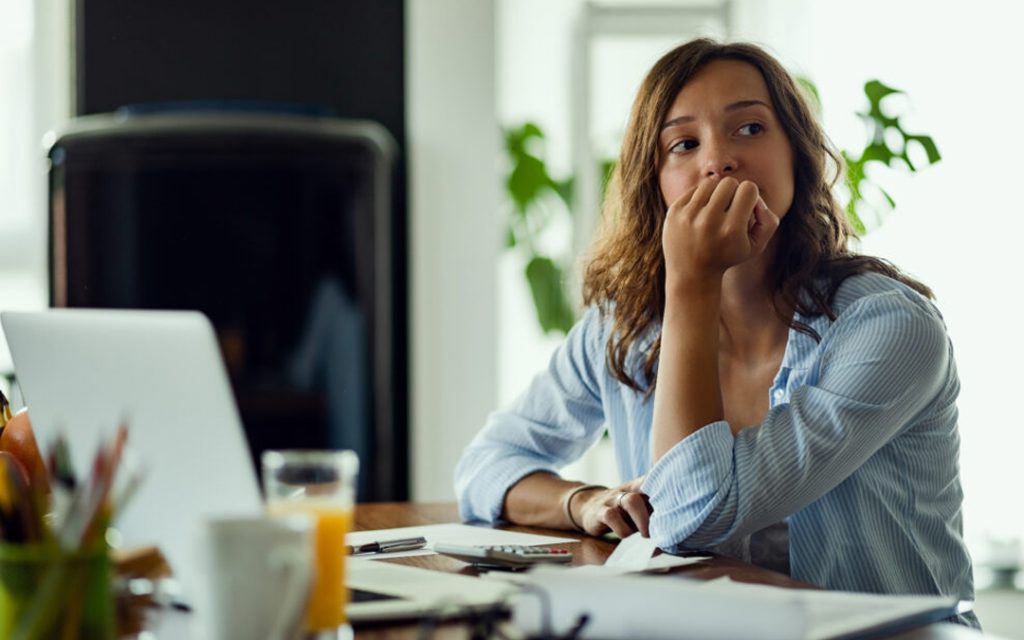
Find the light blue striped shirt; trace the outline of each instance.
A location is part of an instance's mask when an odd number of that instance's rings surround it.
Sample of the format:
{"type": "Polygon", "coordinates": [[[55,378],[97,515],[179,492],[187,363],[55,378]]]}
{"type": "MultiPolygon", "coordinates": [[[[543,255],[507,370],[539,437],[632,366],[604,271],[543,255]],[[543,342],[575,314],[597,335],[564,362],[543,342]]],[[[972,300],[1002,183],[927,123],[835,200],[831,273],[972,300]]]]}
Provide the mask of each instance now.
{"type": "MultiPolygon", "coordinates": [[[[467,521],[499,522],[506,491],[525,475],[540,471],[554,472],[580,457],[608,429],[622,480],[646,476],[643,486],[653,508],[650,532],[660,547],[670,551],[750,549],[750,534],[788,524],[788,561],[791,576],[831,589],[898,594],[943,594],[973,601],[972,563],[962,539],[957,398],[959,385],[952,349],[941,315],[929,301],[900,283],[875,273],[847,278],[832,303],[838,319],[797,317],[819,333],[821,341],[791,329],[782,363],[770,390],[770,408],[762,423],[733,434],[725,421],[709,424],[681,441],[652,466],[651,433],[653,401],[621,384],[607,368],[606,347],[612,319],[593,308],[588,310],[553,356],[549,366],[509,408],[494,412],[457,464],[456,485],[461,516],[467,521]]],[[[628,371],[639,372],[656,327],[628,354],[628,371]]]]}

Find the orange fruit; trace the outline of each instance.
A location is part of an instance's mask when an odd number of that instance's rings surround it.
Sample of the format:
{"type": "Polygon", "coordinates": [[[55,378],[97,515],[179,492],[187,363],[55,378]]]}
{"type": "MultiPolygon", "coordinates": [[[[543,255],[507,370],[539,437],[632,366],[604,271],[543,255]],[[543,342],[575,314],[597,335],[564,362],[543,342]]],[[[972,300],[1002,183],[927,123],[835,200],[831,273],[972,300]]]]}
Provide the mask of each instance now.
{"type": "Polygon", "coordinates": [[[14,456],[27,470],[32,483],[47,491],[49,490],[48,475],[47,469],[37,444],[27,410],[23,409],[8,420],[0,435],[0,450],[8,452],[14,456]]]}

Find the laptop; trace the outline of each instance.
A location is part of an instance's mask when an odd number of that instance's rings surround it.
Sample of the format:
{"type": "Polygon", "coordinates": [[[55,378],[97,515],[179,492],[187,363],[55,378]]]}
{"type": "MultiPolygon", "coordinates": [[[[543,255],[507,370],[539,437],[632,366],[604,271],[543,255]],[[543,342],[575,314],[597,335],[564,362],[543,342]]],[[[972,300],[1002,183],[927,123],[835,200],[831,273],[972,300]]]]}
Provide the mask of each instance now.
{"type": "Polygon", "coordinates": [[[15,367],[15,373],[41,449],[47,451],[58,433],[66,434],[75,467],[81,477],[87,472],[101,437],[109,438],[123,419],[128,426],[128,446],[144,470],[143,482],[115,524],[126,548],[156,544],[166,556],[188,597],[197,586],[194,547],[203,519],[213,516],[250,515],[261,512],[261,497],[242,426],[213,329],[207,318],[199,312],[57,309],[38,312],[2,312],[0,318],[15,367]]]}
{"type": "MultiPolygon", "coordinates": [[[[243,429],[213,328],[200,312],[55,309],[40,312],[1,312],[0,319],[15,366],[15,371],[41,447],[46,451],[59,431],[68,438],[77,471],[87,470],[101,437],[112,435],[122,419],[129,425],[128,443],[147,473],[137,493],[116,524],[126,548],[156,543],[167,557],[184,589],[183,601],[192,602],[205,585],[196,544],[202,523],[208,518],[260,513],[261,498],[243,429]]],[[[483,608],[497,601],[509,587],[492,581],[353,557],[346,577],[353,595],[348,616],[355,623],[422,617],[453,607],[483,608]]]]}

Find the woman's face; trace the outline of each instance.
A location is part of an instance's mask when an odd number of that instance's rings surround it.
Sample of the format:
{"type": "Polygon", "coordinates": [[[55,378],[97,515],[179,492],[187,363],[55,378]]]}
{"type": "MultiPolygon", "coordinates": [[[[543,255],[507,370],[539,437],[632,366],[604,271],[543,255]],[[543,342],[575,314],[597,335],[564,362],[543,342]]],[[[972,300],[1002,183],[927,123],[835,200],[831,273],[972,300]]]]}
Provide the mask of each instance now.
{"type": "Polygon", "coordinates": [[[707,64],[691,77],[677,95],[662,125],[659,140],[661,163],[658,180],[666,207],[704,180],[730,176],[740,181],[749,180],[757,185],[761,197],[770,210],[780,217],[784,216],[793,202],[794,190],[793,152],[786,134],[776,116],[765,81],[755,66],[737,60],[717,60],[707,64]]]}

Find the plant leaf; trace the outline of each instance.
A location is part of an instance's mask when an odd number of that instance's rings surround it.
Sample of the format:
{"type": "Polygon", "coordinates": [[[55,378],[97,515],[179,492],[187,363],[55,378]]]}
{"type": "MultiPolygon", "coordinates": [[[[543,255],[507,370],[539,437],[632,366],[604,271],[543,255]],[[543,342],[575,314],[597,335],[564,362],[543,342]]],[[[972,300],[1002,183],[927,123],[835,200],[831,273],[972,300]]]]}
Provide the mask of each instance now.
{"type": "Polygon", "coordinates": [[[899,93],[903,93],[902,91],[888,86],[876,79],[872,79],[865,83],[864,92],[872,103],[877,103],[883,98],[889,95],[899,93]]]}
{"type": "Polygon", "coordinates": [[[859,161],[862,166],[868,162],[875,161],[883,163],[890,167],[893,160],[896,156],[888,146],[883,143],[871,143],[865,147],[864,151],[859,161]]]}
{"type": "Polygon", "coordinates": [[[536,124],[531,122],[526,122],[522,128],[522,133],[525,139],[533,137],[544,139],[544,134],[536,124]]]}
{"type": "Polygon", "coordinates": [[[878,187],[878,189],[888,203],[890,207],[894,209],[896,205],[894,200],[891,196],[884,188],[878,187]]]}
{"type": "Polygon", "coordinates": [[[574,194],[575,178],[571,176],[563,181],[558,181],[550,178],[550,186],[559,196],[566,205],[571,214],[574,194]]]}
{"type": "Polygon", "coordinates": [[[527,122],[518,127],[509,127],[504,130],[505,134],[506,150],[513,159],[528,154],[527,146],[528,142],[531,138],[544,139],[544,135],[538,126],[531,122],[527,122]]]}
{"type": "Polygon", "coordinates": [[[939,151],[931,136],[925,135],[916,135],[910,134],[905,136],[905,141],[908,143],[912,141],[916,142],[922,146],[926,153],[929,164],[935,164],[941,160],[941,156],[939,151]]]}
{"type": "Polygon", "coordinates": [[[538,197],[542,190],[549,186],[550,182],[543,160],[524,153],[518,160],[507,180],[506,186],[509,194],[512,198],[516,209],[522,215],[538,197]]]}
{"type": "Polygon", "coordinates": [[[856,210],[858,202],[860,202],[860,197],[855,198],[851,198],[846,210],[847,216],[856,234],[861,235],[866,232],[866,228],[862,220],[856,210]]]}
{"type": "Polygon", "coordinates": [[[526,272],[539,322],[544,333],[557,332],[568,333],[574,321],[574,313],[564,294],[561,269],[553,260],[545,256],[534,256],[527,265],[526,272]]]}
{"type": "Polygon", "coordinates": [[[864,87],[864,92],[868,99],[870,104],[869,116],[881,120],[887,120],[880,108],[880,104],[882,99],[890,95],[903,93],[903,91],[890,87],[876,79],[868,81],[864,87]]]}
{"type": "Polygon", "coordinates": [[[600,165],[601,169],[602,183],[601,193],[603,202],[607,194],[607,190],[614,172],[617,165],[617,160],[608,158],[605,158],[600,165]]]}
{"type": "Polygon", "coordinates": [[[879,143],[886,127],[899,127],[898,118],[887,117],[881,110],[881,102],[886,96],[903,92],[888,86],[875,79],[867,82],[864,87],[864,92],[869,102],[869,110],[867,114],[862,113],[858,114],[873,123],[874,130],[873,140],[879,143]]]}

